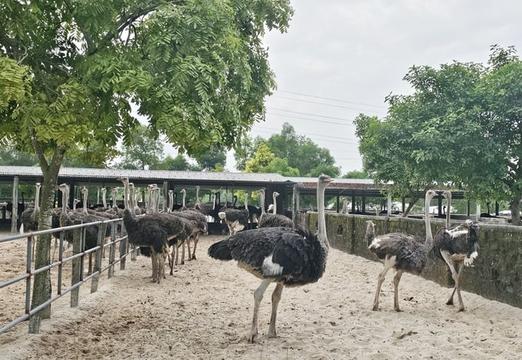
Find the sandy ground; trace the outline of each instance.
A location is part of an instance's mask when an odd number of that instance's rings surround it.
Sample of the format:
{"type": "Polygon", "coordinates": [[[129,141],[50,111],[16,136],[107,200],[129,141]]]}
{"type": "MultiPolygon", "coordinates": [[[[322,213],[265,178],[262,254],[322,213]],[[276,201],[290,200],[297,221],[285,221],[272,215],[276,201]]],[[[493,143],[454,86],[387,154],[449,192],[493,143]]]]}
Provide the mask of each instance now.
{"type": "Polygon", "coordinates": [[[206,255],[207,248],[217,237],[208,237],[200,242],[197,260],[178,267],[174,276],[170,276],[160,285],[150,283],[150,260],[140,256],[136,262],[128,262],[127,271],[118,271],[112,281],[102,280],[100,290],[93,295],[83,290],[79,309],[57,304],[53,309],[53,319],[45,322],[40,335],[27,336],[26,323],[0,337],[0,359],[7,359],[221,359],[520,359],[522,352],[522,310],[463,291],[464,300],[468,310],[457,314],[454,308],[443,305],[450,291],[422,278],[406,274],[402,277],[400,298],[403,313],[393,312],[392,273],[389,274],[381,295],[381,312],[370,311],[377,274],[383,265],[334,250],[330,251],[326,273],[318,283],[284,290],[279,309],[277,338],[267,338],[272,286],[268,289],[260,310],[260,336],[256,344],[247,344],[245,337],[249,330],[253,304],[253,291],[260,281],[231,263],[215,261],[206,255]]]}

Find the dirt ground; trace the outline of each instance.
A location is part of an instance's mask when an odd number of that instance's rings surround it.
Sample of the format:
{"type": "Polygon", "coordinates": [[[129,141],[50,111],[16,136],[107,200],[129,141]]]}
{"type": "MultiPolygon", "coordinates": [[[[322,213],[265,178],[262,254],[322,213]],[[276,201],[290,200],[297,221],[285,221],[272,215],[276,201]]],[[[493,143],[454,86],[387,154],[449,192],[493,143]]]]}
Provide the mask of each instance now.
{"type": "MultiPolygon", "coordinates": [[[[260,311],[260,335],[255,345],[245,342],[252,316],[253,292],[260,281],[236,266],[234,262],[219,262],[206,256],[207,247],[218,237],[208,237],[200,241],[197,260],[178,267],[176,272],[159,285],[150,282],[150,259],[141,257],[135,262],[127,261],[127,270],[118,272],[110,281],[103,277],[99,291],[94,295],[82,290],[79,308],[70,309],[67,302],[53,306],[53,319],[45,321],[40,335],[27,335],[27,324],[20,325],[0,338],[0,359],[7,359],[305,359],[519,359],[522,352],[522,309],[463,292],[467,312],[459,313],[444,304],[450,290],[416,276],[405,274],[400,284],[402,313],[393,312],[392,273],[388,275],[381,297],[381,311],[370,311],[378,273],[383,265],[330,249],[326,273],[318,283],[284,290],[279,308],[277,338],[267,338],[272,285],[265,294],[260,311]]],[[[11,260],[2,255],[0,264],[11,260]]]]}

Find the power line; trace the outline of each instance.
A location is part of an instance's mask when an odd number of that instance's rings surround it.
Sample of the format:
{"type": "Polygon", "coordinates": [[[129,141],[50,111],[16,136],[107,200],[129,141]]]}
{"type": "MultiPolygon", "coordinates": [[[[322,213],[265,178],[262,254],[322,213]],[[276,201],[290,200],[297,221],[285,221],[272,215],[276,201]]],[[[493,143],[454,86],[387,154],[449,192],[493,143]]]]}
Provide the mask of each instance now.
{"type": "MultiPolygon", "coordinates": [[[[341,143],[346,144],[354,144],[357,142],[354,140],[350,140],[346,138],[342,137],[337,137],[325,135],[315,134],[308,134],[304,133],[306,134],[297,134],[299,135],[303,135],[311,138],[318,137],[328,140],[332,139],[332,141],[341,143]],[[342,140],[340,141],[334,141],[336,140],[342,140]]],[[[279,129],[271,128],[267,127],[263,127],[263,128],[256,129],[255,131],[262,131],[269,132],[273,135],[273,131],[279,132],[281,130],[279,129]]]]}
{"type": "Polygon", "coordinates": [[[307,100],[301,99],[297,99],[289,97],[284,96],[276,95],[275,98],[283,99],[293,101],[306,103],[323,105],[333,107],[346,109],[356,111],[364,111],[364,108],[355,108],[348,106],[333,104],[326,103],[322,102],[307,100]]]}
{"type": "Polygon", "coordinates": [[[276,107],[270,107],[267,109],[271,109],[288,113],[294,114],[307,116],[324,118],[328,119],[341,120],[351,122],[352,120],[345,118],[331,116],[319,114],[304,112],[293,111],[291,110],[278,108],[276,107]]]}
{"type": "Polygon", "coordinates": [[[325,120],[310,118],[306,118],[292,117],[292,116],[275,113],[269,113],[269,115],[274,116],[280,117],[288,119],[301,120],[305,120],[323,123],[330,124],[345,126],[353,126],[353,123],[347,123],[337,122],[325,120]]]}
{"type": "Polygon", "coordinates": [[[362,102],[358,102],[347,100],[342,99],[325,97],[297,92],[290,91],[278,90],[278,92],[280,92],[290,94],[307,97],[320,99],[324,100],[328,100],[336,102],[351,104],[361,105],[370,107],[381,108],[387,108],[385,107],[387,106],[370,104],[362,102]]]}

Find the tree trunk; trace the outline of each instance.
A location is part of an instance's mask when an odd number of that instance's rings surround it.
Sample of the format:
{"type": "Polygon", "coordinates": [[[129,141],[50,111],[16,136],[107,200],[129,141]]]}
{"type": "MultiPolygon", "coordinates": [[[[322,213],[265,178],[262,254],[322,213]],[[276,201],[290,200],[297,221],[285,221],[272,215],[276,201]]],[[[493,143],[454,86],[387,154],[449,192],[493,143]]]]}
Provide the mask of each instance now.
{"type": "Polygon", "coordinates": [[[521,225],[520,212],[520,203],[522,196],[518,194],[514,196],[510,205],[511,215],[511,221],[512,225],[521,225]]]}
{"type": "Polygon", "coordinates": [[[407,209],[405,211],[402,215],[402,217],[407,217],[407,216],[413,207],[419,199],[419,197],[413,197],[408,205],[407,209]]]}
{"type": "MultiPolygon", "coordinates": [[[[54,195],[57,183],[58,174],[63,158],[63,150],[56,150],[50,165],[48,166],[42,166],[43,180],[40,212],[38,218],[38,230],[46,230],[52,228],[52,212],[54,199],[54,195]]],[[[39,273],[34,276],[34,280],[31,309],[33,309],[50,299],[52,294],[50,270],[39,273]]],[[[36,245],[34,264],[35,269],[41,268],[50,264],[51,242],[51,234],[39,236],[36,245]]],[[[41,319],[45,319],[50,317],[51,306],[49,305],[47,308],[34,315],[30,318],[29,333],[36,333],[39,331],[41,319]]]]}

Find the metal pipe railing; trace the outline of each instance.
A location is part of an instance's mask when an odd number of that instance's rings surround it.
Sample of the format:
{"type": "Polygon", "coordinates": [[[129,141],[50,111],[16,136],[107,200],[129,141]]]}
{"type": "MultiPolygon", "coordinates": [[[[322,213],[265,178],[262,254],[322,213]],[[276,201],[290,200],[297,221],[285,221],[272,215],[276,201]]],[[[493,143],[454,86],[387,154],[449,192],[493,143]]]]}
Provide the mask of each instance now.
{"type": "Polygon", "coordinates": [[[104,243],[107,238],[105,234],[106,227],[110,224],[120,224],[123,231],[123,222],[121,218],[93,222],[19,234],[0,239],[0,244],[25,239],[27,240],[26,253],[26,266],[25,273],[0,283],[0,290],[25,280],[25,314],[0,327],[0,334],[10,329],[46,308],[53,302],[71,292],[71,306],[73,306],[73,296],[78,300],[79,295],[78,291],[81,285],[92,279],[91,292],[96,292],[98,279],[104,271],[109,271],[108,278],[112,277],[114,273],[114,268],[117,263],[121,264],[121,271],[125,266],[125,258],[136,250],[129,250],[127,235],[123,235],[121,230],[117,235],[116,226],[111,226],[110,242],[104,243]],[[56,295],[50,297],[47,301],[31,309],[31,291],[32,279],[35,275],[58,267],[57,290],[56,295]],[[60,233],[59,237],[58,260],[37,269],[32,270],[33,256],[33,245],[37,236],[60,233]],[[73,275],[71,279],[72,283],[70,287],[63,289],[62,283],[63,277],[63,265],[74,260],[78,261],[79,278],[75,280],[73,275]],[[79,235],[77,239],[76,252],[73,245],[73,255],[64,258],[64,243],[66,231],[77,231],[79,235]],[[98,233],[97,245],[90,249],[85,249],[86,227],[97,226],[98,233]],[[84,256],[95,253],[95,271],[84,278],[84,256]],[[110,247],[108,265],[102,267],[102,253],[107,246],[110,247]],[[119,242],[120,254],[116,259],[116,246],[119,242]]]}

